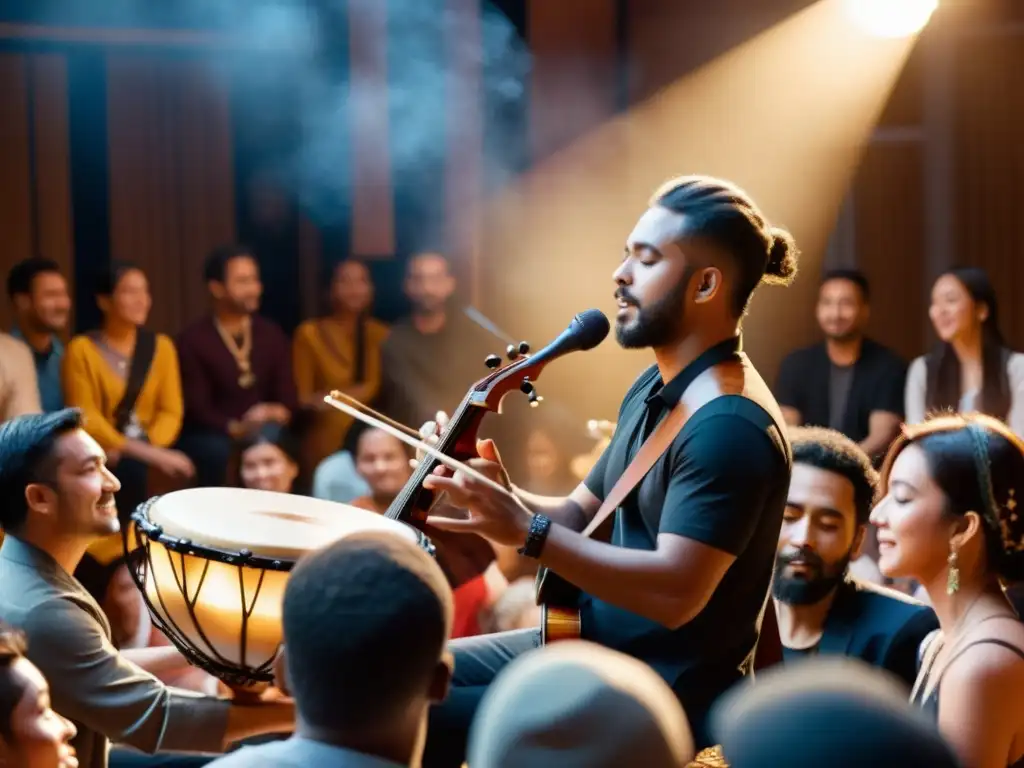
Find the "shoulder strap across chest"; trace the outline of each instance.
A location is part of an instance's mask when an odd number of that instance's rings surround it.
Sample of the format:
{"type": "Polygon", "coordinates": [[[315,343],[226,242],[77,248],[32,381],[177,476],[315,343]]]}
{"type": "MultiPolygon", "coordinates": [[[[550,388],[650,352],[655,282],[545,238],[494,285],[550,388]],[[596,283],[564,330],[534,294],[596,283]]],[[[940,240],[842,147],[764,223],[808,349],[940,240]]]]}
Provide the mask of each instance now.
{"type": "Polygon", "coordinates": [[[597,513],[582,533],[587,537],[592,536],[609,518],[670,446],[675,438],[682,430],[692,414],[704,405],[720,396],[747,394],[746,368],[741,361],[730,360],[708,368],[696,377],[684,391],[680,400],[653,430],[604,500],[597,513]]]}

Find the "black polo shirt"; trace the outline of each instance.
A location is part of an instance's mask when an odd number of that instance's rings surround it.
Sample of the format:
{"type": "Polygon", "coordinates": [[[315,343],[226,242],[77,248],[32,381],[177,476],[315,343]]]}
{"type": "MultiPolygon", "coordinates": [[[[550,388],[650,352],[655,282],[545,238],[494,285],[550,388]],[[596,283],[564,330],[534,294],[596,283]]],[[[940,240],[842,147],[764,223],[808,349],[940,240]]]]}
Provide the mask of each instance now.
{"type": "Polygon", "coordinates": [[[869,420],[872,412],[885,411],[903,417],[906,364],[895,352],[869,339],[863,339],[859,359],[849,368],[836,367],[829,358],[825,342],[795,351],[784,359],[777,378],[775,394],[781,405],[794,408],[800,412],[803,424],[837,429],[855,442],[863,441],[869,435],[869,420]],[[848,380],[842,388],[846,403],[832,402],[838,393],[837,381],[840,377],[848,380]]]}
{"type": "MultiPolygon", "coordinates": [[[[781,429],[781,415],[766,385],[750,367],[754,384],[747,384],[750,396],[727,395],[716,398],[695,411],[669,448],[614,515],[613,545],[655,551],[659,533],[674,534],[699,541],[738,557],[701,613],[676,631],[587,595],[581,603],[584,637],[645,660],[673,686],[687,707],[703,708],[748,670],[759,631],[758,620],[768,594],[790,478],[790,451],[781,429]]],[[[656,365],[640,375],[623,400],[613,440],[584,482],[593,494],[603,500],[638,451],[644,439],[679,400],[687,386],[703,371],[732,357],[750,366],[736,338],[707,351],[664,386],[656,365]]]]}

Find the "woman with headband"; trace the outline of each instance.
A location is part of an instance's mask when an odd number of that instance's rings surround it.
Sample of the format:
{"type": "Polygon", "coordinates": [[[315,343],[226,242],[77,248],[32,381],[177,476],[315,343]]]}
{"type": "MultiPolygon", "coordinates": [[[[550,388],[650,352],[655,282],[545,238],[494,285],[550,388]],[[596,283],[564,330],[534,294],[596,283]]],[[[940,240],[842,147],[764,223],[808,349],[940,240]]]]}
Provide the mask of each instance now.
{"type": "Polygon", "coordinates": [[[913,578],[922,584],[940,621],[940,632],[926,642],[912,700],[936,717],[941,732],[957,751],[966,768],[1003,768],[1024,765],[1024,625],[1002,589],[1008,583],[1020,581],[1024,572],[1024,442],[995,418],[977,414],[943,415],[905,429],[890,450],[881,473],[886,494],[871,514],[871,522],[878,527],[879,566],[884,576],[913,578]]]}

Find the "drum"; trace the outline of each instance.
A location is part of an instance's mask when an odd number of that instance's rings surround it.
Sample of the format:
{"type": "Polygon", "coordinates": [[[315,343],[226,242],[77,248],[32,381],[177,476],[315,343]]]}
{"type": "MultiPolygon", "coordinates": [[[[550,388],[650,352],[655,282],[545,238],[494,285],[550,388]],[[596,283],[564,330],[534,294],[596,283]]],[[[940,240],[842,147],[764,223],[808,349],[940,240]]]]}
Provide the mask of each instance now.
{"type": "Polygon", "coordinates": [[[433,555],[433,546],[424,534],[402,523],[347,505],[290,494],[235,488],[193,488],[151,498],[132,513],[132,531],[144,553],[133,573],[155,623],[192,663],[235,687],[272,680],[272,663],[282,641],[281,617],[284,588],[290,570],[303,555],[353,533],[371,530],[387,530],[416,543],[433,555]]]}

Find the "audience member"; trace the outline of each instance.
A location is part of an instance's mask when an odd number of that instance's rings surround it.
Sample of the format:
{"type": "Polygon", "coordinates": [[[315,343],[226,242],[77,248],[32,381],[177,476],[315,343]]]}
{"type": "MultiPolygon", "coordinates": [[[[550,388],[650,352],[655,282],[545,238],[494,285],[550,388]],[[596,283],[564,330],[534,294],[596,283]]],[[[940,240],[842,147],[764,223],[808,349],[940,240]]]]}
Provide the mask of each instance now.
{"type": "Polygon", "coordinates": [[[683,768],[694,755],[694,744],[685,714],[671,688],[648,665],[623,654],[588,642],[562,642],[516,658],[500,673],[483,698],[470,732],[467,764],[475,768],[616,768],[627,766],[650,768],[683,768]]]}
{"type": "Polygon", "coordinates": [[[907,364],[893,352],[864,335],[870,311],[868,281],[862,274],[854,270],[833,270],[825,274],[820,285],[817,307],[817,321],[825,337],[824,341],[792,353],[782,361],[775,392],[788,424],[828,427],[841,432],[856,442],[870,456],[880,458],[896,435],[903,415],[903,392],[907,364]]]}
{"type": "Polygon", "coordinates": [[[739,686],[721,699],[712,714],[712,729],[729,768],[902,768],[960,768],[960,762],[932,724],[907,704],[904,689],[880,671],[853,659],[814,659],[796,668],[768,671],[752,686],[739,686]]]}
{"type": "Polygon", "coordinates": [[[793,468],[772,587],[785,661],[821,654],[850,655],[894,673],[910,688],[916,677],[919,648],[927,635],[939,627],[934,612],[897,592],[860,582],[848,576],[849,565],[858,558],[868,528],[868,519],[879,481],[868,456],[851,440],[837,432],[821,428],[791,428],[790,437],[793,453],[793,468]]]}
{"type": "Polygon", "coordinates": [[[0,333],[0,422],[22,415],[41,412],[41,406],[37,379],[32,352],[25,343],[7,333],[0,333]]]}
{"type": "Polygon", "coordinates": [[[54,711],[51,706],[49,688],[46,680],[37,667],[24,656],[26,645],[23,633],[0,624],[0,765],[7,765],[11,768],[77,768],[78,764],[71,741],[76,735],[75,725],[54,711]]]}
{"type": "Polygon", "coordinates": [[[226,246],[214,250],[205,261],[204,274],[214,306],[212,314],[193,324],[179,335],[177,342],[184,392],[185,416],[179,446],[195,463],[197,484],[201,486],[223,486],[226,481],[233,440],[267,423],[289,423],[297,404],[288,338],[276,324],[257,315],[262,291],[257,262],[247,249],[237,246],[226,246]]]}
{"type": "Polygon", "coordinates": [[[355,506],[384,514],[407,484],[412,474],[410,466],[410,452],[401,441],[380,429],[359,426],[355,443],[355,467],[360,476],[365,480],[369,488],[368,494],[351,502],[355,506]]]}
{"type": "Polygon", "coordinates": [[[419,547],[389,532],[356,533],[302,559],[291,573],[285,591],[283,611],[284,675],[297,706],[296,735],[288,740],[241,749],[213,763],[219,768],[270,766],[369,768],[418,767],[430,704],[446,696],[453,662],[446,649],[453,613],[451,592],[437,564],[419,547]]]}
{"type": "Polygon", "coordinates": [[[439,252],[421,252],[409,258],[403,290],[412,305],[410,315],[396,323],[382,348],[383,382],[381,409],[389,416],[407,425],[418,426],[432,419],[439,409],[451,414],[464,397],[470,386],[488,372],[483,362],[496,345],[495,340],[453,306],[456,282],[447,259],[439,252]]]}
{"type": "Polygon", "coordinates": [[[194,474],[194,466],[185,454],[171,448],[181,430],[183,407],[178,357],[171,338],[144,329],[152,304],[148,280],[141,268],[125,262],[116,262],[99,274],[95,287],[95,296],[103,318],[100,329],[74,338],[68,345],[63,362],[64,391],[68,405],[82,410],[86,430],[105,452],[112,468],[116,469],[121,488],[116,499],[123,526],[130,515],[148,496],[149,469],[153,468],[173,479],[188,479],[194,474]]]}
{"type": "Polygon", "coordinates": [[[66,280],[56,262],[40,258],[30,258],[13,266],[8,274],[7,291],[14,307],[15,323],[11,335],[27,344],[33,354],[40,400],[43,411],[50,412],[61,409],[64,405],[61,374],[61,361],[64,349],[60,337],[67,329],[71,303],[66,280]]]}
{"type": "Polygon", "coordinates": [[[298,441],[288,427],[274,423],[264,425],[254,432],[243,437],[238,443],[239,459],[239,479],[241,487],[285,493],[293,493],[295,481],[299,475],[299,448],[298,441]]]}
{"type": "Polygon", "coordinates": [[[29,642],[28,656],[49,679],[55,709],[76,722],[77,734],[73,741],[82,768],[102,768],[107,765],[109,741],[120,742],[151,753],[158,750],[218,752],[241,737],[290,728],[294,712],[290,704],[281,701],[258,706],[236,707],[226,700],[195,695],[169,688],[153,675],[159,670],[184,666],[184,660],[174,648],[153,648],[118,653],[113,644],[111,627],[98,604],[72,575],[88,547],[101,537],[118,532],[120,526],[114,498],[120,484],[106,466],[104,451],[83,429],[81,412],[70,408],[50,414],[24,416],[0,425],[0,523],[7,533],[0,551],[0,619],[24,630],[29,642]]]}
{"type": "Polygon", "coordinates": [[[929,314],[940,343],[934,351],[913,361],[908,374],[905,405],[907,423],[914,424],[923,420],[928,412],[943,410],[984,413],[1007,422],[1018,435],[1024,434],[1024,355],[1010,350],[1005,343],[999,325],[996,294],[985,271],[975,267],[959,267],[946,271],[933,285],[929,314]]]}
{"type": "MultiPolygon", "coordinates": [[[[411,476],[410,453],[398,439],[379,429],[356,426],[355,468],[369,485],[370,494],[350,502],[355,506],[382,514],[386,513],[398,495],[405,487],[411,476]]],[[[455,607],[452,631],[453,638],[472,636],[480,633],[480,616],[508,585],[496,559],[483,573],[456,586],[454,592],[455,607]]],[[[440,547],[439,562],[444,564],[449,553],[448,540],[442,540],[434,544],[440,547]]]]}
{"type": "Polygon", "coordinates": [[[1024,674],[1024,626],[1008,600],[1000,583],[1024,579],[1024,516],[1018,508],[1024,474],[1024,443],[1003,423],[987,415],[946,415],[906,428],[887,455],[882,477],[888,495],[874,508],[870,519],[879,528],[880,568],[885,575],[914,577],[924,587],[942,628],[928,645],[911,699],[937,720],[940,729],[969,768],[1024,766],[1024,674]]]}
{"type": "Polygon", "coordinates": [[[373,301],[374,288],[367,265],[355,259],[345,259],[335,267],[330,290],[331,312],[329,316],[304,322],[296,330],[293,343],[293,365],[298,396],[301,403],[316,412],[305,439],[308,467],[315,467],[325,458],[339,449],[352,422],[352,417],[325,404],[322,398],[332,390],[339,390],[363,403],[370,404],[376,400],[381,384],[381,347],[388,333],[387,326],[369,316],[373,301]]]}

